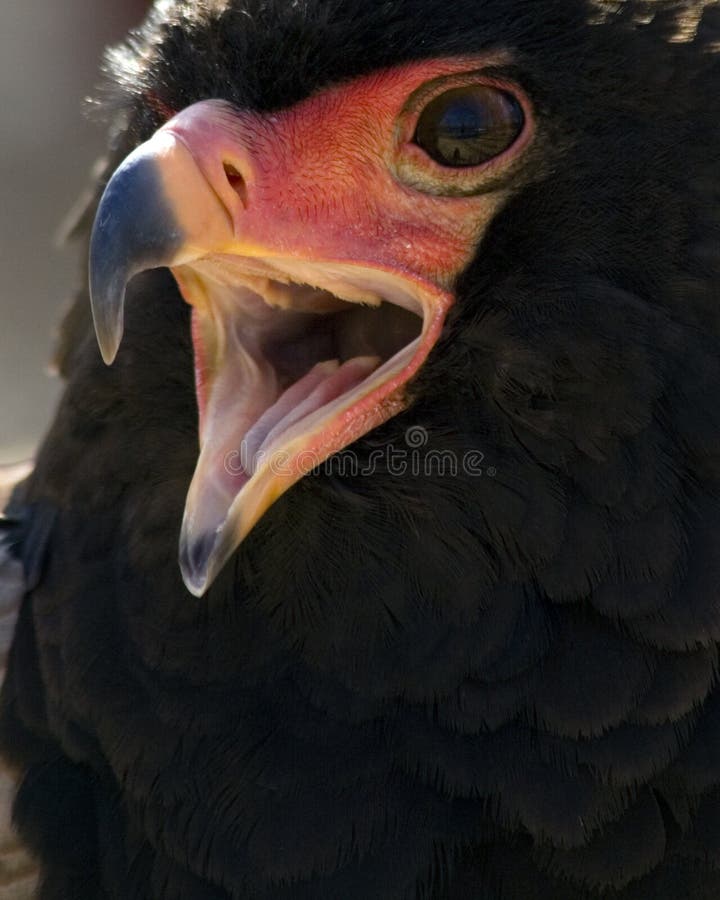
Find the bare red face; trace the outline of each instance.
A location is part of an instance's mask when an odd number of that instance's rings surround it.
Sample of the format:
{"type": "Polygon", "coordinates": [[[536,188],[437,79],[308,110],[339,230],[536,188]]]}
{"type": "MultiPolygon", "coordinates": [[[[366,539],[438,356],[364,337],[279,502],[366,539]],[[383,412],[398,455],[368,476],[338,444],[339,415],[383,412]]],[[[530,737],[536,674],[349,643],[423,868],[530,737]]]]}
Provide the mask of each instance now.
{"type": "Polygon", "coordinates": [[[195,104],[174,117],[123,163],[109,184],[98,212],[91,253],[91,286],[98,339],[107,362],[113,359],[122,333],[122,301],[126,281],[137,271],[159,265],[171,267],[185,300],[192,305],[201,451],[187,501],[181,541],[181,565],[188,589],[200,595],[235,548],[272,503],[307,472],[405,407],[405,388],[436,343],[453,298],[453,283],[475,254],[486,229],[509,195],[511,175],[533,134],[532,110],[518,87],[482,74],[506,60],[497,57],[427,61],[398,67],[329,88],[286,110],[262,115],[212,100],[195,104]]]}

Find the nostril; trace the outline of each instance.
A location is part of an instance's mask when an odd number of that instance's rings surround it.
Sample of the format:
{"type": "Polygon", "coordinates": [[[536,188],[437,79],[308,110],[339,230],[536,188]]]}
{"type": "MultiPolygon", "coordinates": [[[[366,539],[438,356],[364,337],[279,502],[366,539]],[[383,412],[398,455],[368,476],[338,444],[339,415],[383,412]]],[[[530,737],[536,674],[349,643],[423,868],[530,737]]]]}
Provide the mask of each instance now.
{"type": "Polygon", "coordinates": [[[247,186],[244,178],[233,164],[226,162],[223,164],[226,177],[232,189],[238,194],[243,206],[247,206],[247,186]]]}

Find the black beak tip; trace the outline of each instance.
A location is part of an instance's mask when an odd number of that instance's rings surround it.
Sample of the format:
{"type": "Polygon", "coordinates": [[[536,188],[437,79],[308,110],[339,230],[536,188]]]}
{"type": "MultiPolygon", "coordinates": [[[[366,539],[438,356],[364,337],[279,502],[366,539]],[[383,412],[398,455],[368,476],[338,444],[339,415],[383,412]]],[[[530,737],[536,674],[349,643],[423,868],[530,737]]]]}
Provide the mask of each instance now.
{"type": "Polygon", "coordinates": [[[170,264],[182,241],[182,232],[166,199],[158,163],[148,145],[143,145],[126,159],[111,178],[100,201],[91,236],[89,262],[90,296],[97,339],[104,360],[109,366],[115,358],[123,333],[125,286],[134,275],[144,270],[170,264]]]}
{"type": "Polygon", "coordinates": [[[218,542],[218,535],[209,531],[192,541],[188,540],[185,536],[181,539],[179,557],[181,573],[188,590],[194,595],[200,597],[207,589],[209,561],[215,550],[218,542]]]}

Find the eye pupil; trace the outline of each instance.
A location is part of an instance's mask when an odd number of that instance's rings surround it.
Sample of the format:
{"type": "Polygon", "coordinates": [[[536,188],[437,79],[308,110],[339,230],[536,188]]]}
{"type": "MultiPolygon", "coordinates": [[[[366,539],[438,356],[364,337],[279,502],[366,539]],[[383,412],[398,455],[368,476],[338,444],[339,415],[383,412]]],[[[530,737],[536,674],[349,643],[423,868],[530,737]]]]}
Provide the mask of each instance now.
{"type": "Polygon", "coordinates": [[[439,164],[455,168],[477,166],[503,153],[516,141],[524,127],[524,115],[520,103],[508,92],[486,85],[472,85],[452,89],[431,100],[421,113],[416,127],[414,142],[439,164]]]}

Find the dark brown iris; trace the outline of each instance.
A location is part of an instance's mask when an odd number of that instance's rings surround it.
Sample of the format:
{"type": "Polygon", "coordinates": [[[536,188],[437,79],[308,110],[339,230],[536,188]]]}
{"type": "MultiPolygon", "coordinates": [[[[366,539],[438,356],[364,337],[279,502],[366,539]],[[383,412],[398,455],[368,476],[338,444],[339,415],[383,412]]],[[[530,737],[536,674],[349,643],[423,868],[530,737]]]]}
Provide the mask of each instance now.
{"type": "Polygon", "coordinates": [[[440,165],[455,168],[478,166],[498,156],[511,147],[523,130],[525,119],[521,105],[512,94],[488,85],[469,85],[448,90],[431,100],[419,116],[413,141],[440,165]]]}

